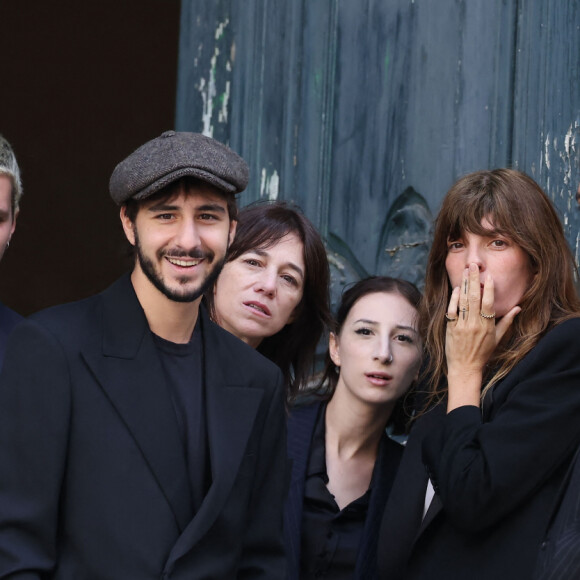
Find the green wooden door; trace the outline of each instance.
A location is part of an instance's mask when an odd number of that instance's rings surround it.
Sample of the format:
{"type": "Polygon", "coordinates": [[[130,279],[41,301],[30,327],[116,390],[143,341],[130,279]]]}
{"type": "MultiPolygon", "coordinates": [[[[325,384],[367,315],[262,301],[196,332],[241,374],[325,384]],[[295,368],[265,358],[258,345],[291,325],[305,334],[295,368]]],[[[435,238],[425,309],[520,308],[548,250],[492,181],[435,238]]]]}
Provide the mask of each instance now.
{"type": "Polygon", "coordinates": [[[502,166],[518,167],[536,178],[555,202],[578,259],[580,243],[580,214],[574,196],[580,177],[580,9],[577,0],[310,0],[182,0],[176,128],[203,132],[232,145],[250,164],[252,182],[241,198],[242,204],[264,197],[296,201],[320,229],[327,241],[332,267],[334,300],[344,284],[367,274],[380,273],[401,276],[422,285],[432,221],[443,195],[458,176],[474,170],[502,166]]]}

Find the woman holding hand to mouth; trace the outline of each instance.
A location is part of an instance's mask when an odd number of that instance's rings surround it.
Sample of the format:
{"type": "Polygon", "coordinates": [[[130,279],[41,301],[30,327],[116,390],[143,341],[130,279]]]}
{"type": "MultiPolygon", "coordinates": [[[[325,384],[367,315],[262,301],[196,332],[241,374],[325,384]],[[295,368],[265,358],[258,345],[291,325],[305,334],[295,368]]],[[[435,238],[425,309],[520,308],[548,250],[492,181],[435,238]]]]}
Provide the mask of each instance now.
{"type": "Polygon", "coordinates": [[[460,179],[446,195],[436,222],[434,239],[427,265],[425,297],[421,310],[421,327],[425,332],[428,358],[427,379],[430,399],[414,426],[385,512],[379,544],[379,567],[383,578],[390,580],[532,579],[538,555],[550,546],[543,535],[580,439],[580,303],[573,284],[575,264],[556,213],[548,197],[530,177],[512,169],[475,172],[460,179]]]}
{"type": "Polygon", "coordinates": [[[221,326],[266,356],[279,366],[284,376],[288,398],[292,399],[307,382],[313,371],[316,347],[330,321],[329,304],[329,266],[323,241],[314,226],[298,209],[283,202],[260,202],[243,208],[239,213],[236,234],[227,254],[226,262],[214,288],[205,294],[211,317],[221,326]]]}
{"type": "Polygon", "coordinates": [[[383,509],[402,453],[402,446],[388,437],[385,431],[386,424],[404,423],[403,408],[397,404],[416,380],[421,363],[422,345],[418,330],[418,310],[421,294],[410,282],[386,277],[373,277],[358,282],[344,293],[329,340],[326,371],[319,390],[320,400],[313,404],[293,409],[288,422],[288,453],[292,463],[291,481],[284,517],[284,531],[289,570],[288,580],[307,580],[322,577],[337,580],[352,579],[369,580],[376,577],[376,559],[377,537],[383,509]]]}

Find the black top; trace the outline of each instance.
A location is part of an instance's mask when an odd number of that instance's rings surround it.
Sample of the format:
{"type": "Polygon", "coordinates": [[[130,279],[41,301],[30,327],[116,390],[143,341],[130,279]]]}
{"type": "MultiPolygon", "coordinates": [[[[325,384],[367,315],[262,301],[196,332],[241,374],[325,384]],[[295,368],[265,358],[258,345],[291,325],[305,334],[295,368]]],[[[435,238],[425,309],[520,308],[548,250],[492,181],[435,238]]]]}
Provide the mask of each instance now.
{"type": "Polygon", "coordinates": [[[549,528],[541,545],[534,580],[578,580],[580,576],[580,447],[569,469],[553,513],[549,528]]]}
{"type": "Polygon", "coordinates": [[[22,320],[21,316],[0,302],[0,369],[2,366],[7,340],[13,328],[22,320]]]}
{"type": "Polygon", "coordinates": [[[154,334],[155,341],[170,390],[170,394],[175,412],[188,470],[194,513],[199,509],[211,482],[211,473],[209,467],[209,456],[207,446],[207,431],[205,421],[205,404],[204,383],[202,373],[202,362],[203,358],[200,321],[199,318],[189,343],[183,344],[173,343],[154,334]]]}
{"type": "Polygon", "coordinates": [[[445,580],[452,579],[487,580],[497,578],[531,579],[549,521],[568,468],[580,441],[580,343],[580,319],[576,318],[559,324],[546,333],[532,350],[488,393],[483,408],[466,405],[447,413],[445,401],[419,418],[414,426],[385,511],[379,542],[379,567],[384,580],[445,580]],[[424,519],[422,515],[428,476],[432,481],[436,496],[424,519]]]}
{"type": "Polygon", "coordinates": [[[333,496],[327,488],[328,479],[325,455],[325,414],[326,406],[322,406],[317,418],[306,475],[302,525],[300,576],[301,580],[325,578],[336,580],[350,580],[354,577],[357,555],[368,509],[372,484],[365,494],[340,510],[333,496]]]}
{"type": "Polygon", "coordinates": [[[286,580],[286,566],[281,539],[280,521],[287,484],[285,418],[283,378],[277,367],[234,336],[211,322],[204,308],[200,308],[204,360],[202,371],[205,385],[208,446],[211,453],[212,485],[193,521],[188,471],[169,386],[145,315],[127,275],[101,294],[75,303],[49,308],[18,324],[11,335],[0,380],[0,577],[61,580],[98,579],[221,579],[286,580]]]}

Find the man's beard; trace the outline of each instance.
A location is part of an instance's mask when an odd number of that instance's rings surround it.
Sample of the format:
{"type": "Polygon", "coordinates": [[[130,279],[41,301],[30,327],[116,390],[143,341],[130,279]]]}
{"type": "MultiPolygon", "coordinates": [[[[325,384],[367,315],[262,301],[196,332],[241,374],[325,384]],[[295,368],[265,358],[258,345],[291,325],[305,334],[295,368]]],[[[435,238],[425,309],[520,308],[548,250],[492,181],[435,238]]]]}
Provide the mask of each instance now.
{"type": "MultiPolygon", "coordinates": [[[[220,260],[216,262],[205,279],[200,286],[189,291],[169,288],[165,283],[159,273],[156,271],[154,263],[148,258],[144,254],[141,247],[136,228],[135,231],[135,249],[140,266],[142,270],[150,282],[164,295],[172,301],[184,303],[193,302],[201,296],[208,290],[212,288],[220,273],[225,262],[225,256],[220,260]]],[[[205,259],[210,265],[215,259],[215,253],[210,251],[205,252],[196,248],[188,252],[182,251],[175,251],[170,253],[160,250],[155,254],[159,262],[167,256],[180,259],[186,258],[199,259],[205,259]]],[[[184,277],[176,281],[185,284],[189,281],[189,277],[184,277]]]]}

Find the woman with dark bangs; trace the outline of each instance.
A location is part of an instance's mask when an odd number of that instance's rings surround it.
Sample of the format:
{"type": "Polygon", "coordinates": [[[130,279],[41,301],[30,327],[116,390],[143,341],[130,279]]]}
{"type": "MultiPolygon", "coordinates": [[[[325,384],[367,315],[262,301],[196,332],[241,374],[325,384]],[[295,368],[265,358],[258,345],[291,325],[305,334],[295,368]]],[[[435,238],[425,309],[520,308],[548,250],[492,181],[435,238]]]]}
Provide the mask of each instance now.
{"type": "Polygon", "coordinates": [[[444,579],[531,579],[551,513],[580,440],[580,303],[573,284],[575,264],[556,213],[548,197],[530,177],[512,169],[475,172],[460,179],[445,196],[436,224],[434,240],[428,261],[420,325],[426,336],[428,401],[414,426],[384,515],[379,548],[379,561],[382,577],[389,580],[444,579]]]}
{"type": "Polygon", "coordinates": [[[236,234],[227,254],[225,265],[213,289],[206,296],[211,316],[215,322],[266,356],[279,366],[284,376],[288,398],[294,398],[301,387],[305,386],[314,369],[316,347],[330,321],[329,304],[329,266],[323,241],[316,229],[297,207],[283,202],[258,202],[240,210],[236,234]]]}

